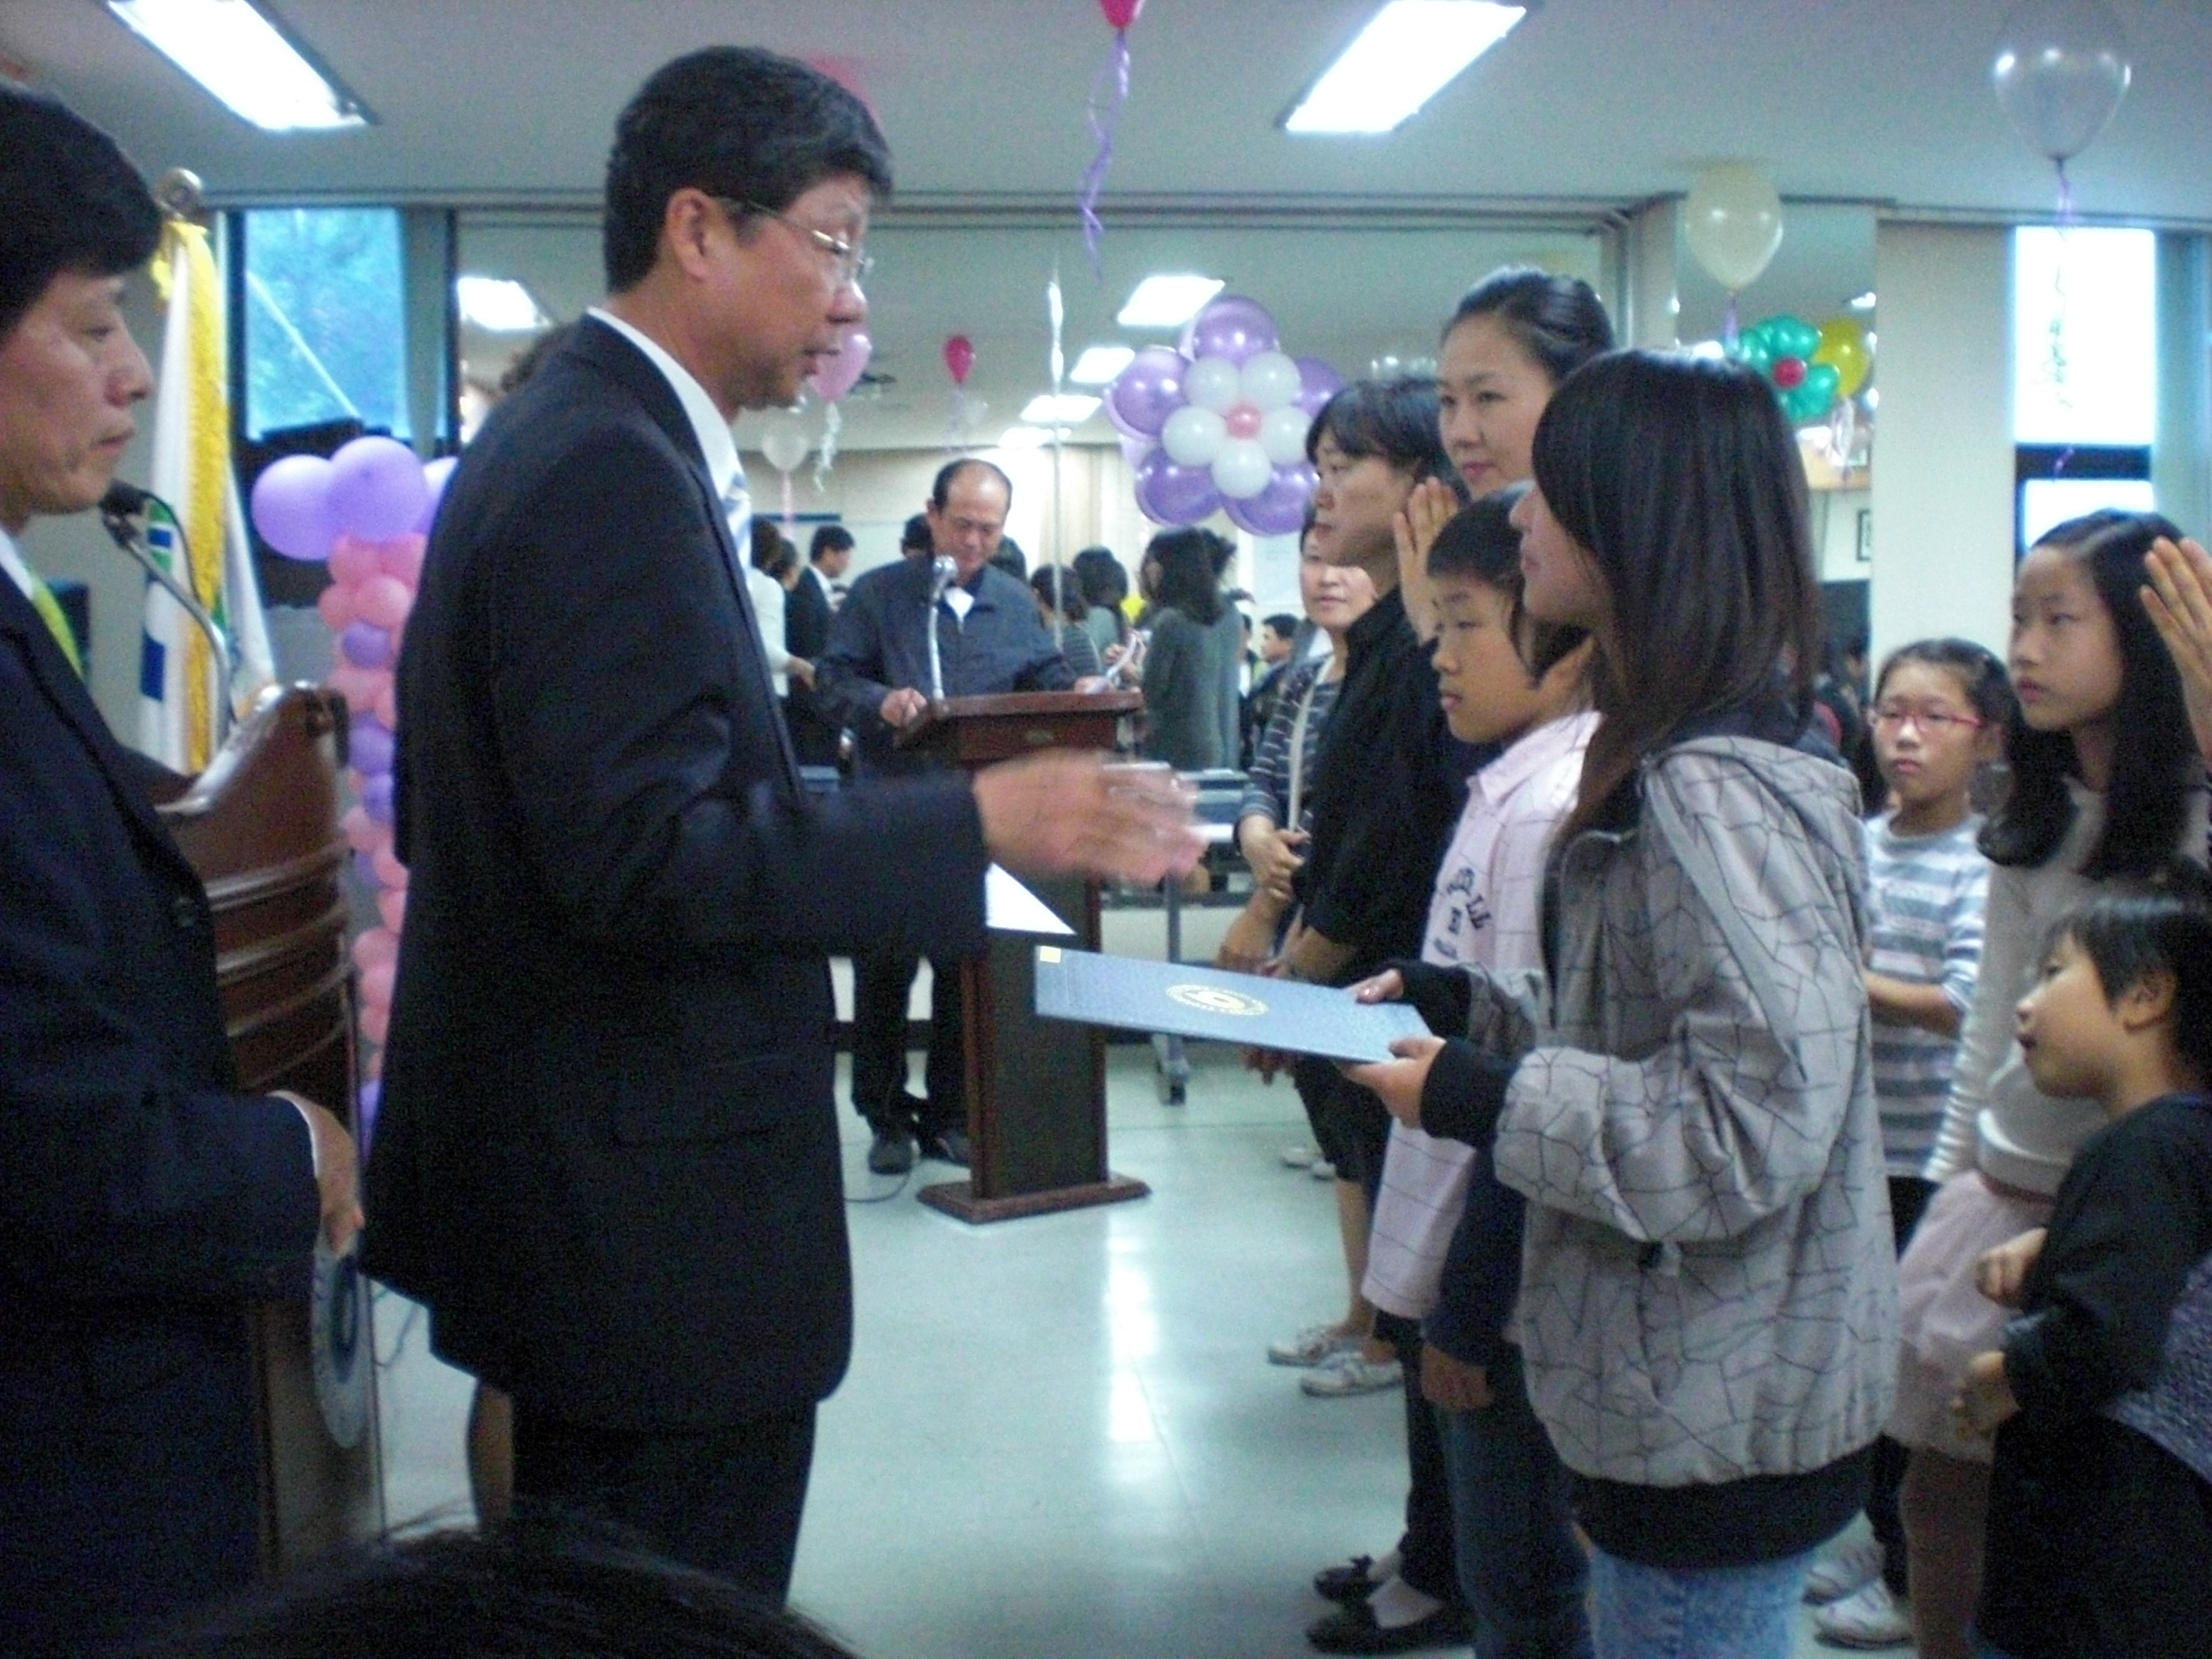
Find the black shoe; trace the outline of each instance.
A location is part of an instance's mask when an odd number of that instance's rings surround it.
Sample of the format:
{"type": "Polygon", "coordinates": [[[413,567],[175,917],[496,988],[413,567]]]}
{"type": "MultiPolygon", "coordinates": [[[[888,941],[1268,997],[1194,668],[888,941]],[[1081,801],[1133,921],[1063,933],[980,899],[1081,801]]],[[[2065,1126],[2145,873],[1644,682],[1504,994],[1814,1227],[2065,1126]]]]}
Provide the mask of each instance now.
{"type": "Polygon", "coordinates": [[[971,1157],[971,1146],[966,1132],[957,1128],[946,1127],[937,1129],[923,1128],[919,1134],[921,1156],[963,1167],[969,1166],[971,1157]]]}
{"type": "Polygon", "coordinates": [[[872,1173],[888,1176],[904,1175],[913,1170],[916,1159],[915,1141],[903,1127],[877,1127],[867,1158],[867,1166],[872,1173]]]}
{"type": "Polygon", "coordinates": [[[1313,1578],[1313,1589],[1322,1598],[1342,1604],[1364,1601],[1379,1587],[1379,1581],[1370,1576],[1375,1559],[1365,1554],[1353,1557],[1349,1562],[1322,1570],[1313,1578]]]}
{"type": "Polygon", "coordinates": [[[1472,1638],[1472,1622],[1466,1607],[1449,1605],[1408,1624],[1385,1628],[1377,1625],[1369,1602],[1362,1599],[1341,1607],[1309,1626],[1306,1634],[1310,1644],[1326,1653],[1369,1655],[1396,1653],[1431,1648],[1465,1647],[1472,1638]]]}

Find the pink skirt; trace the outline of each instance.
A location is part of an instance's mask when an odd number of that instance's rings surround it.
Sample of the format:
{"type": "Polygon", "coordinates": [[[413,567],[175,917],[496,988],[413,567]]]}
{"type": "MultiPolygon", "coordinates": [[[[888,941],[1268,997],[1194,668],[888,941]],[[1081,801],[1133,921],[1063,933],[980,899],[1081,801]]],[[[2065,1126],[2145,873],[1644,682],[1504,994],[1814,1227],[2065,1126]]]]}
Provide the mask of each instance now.
{"type": "Polygon", "coordinates": [[[1949,1407],[1972,1358],[2000,1345],[2001,1330],[2013,1311],[1982,1295],[1975,1282],[1975,1263],[1984,1252],[2049,1220],[2052,1200],[1994,1183],[1972,1170],[1947,1181],[1931,1200],[1899,1265],[1900,1346],[1897,1395],[1888,1431],[1896,1441],[1960,1460],[1987,1463],[1992,1455],[1989,1439],[1960,1434],[1953,1425],[1949,1407]]]}

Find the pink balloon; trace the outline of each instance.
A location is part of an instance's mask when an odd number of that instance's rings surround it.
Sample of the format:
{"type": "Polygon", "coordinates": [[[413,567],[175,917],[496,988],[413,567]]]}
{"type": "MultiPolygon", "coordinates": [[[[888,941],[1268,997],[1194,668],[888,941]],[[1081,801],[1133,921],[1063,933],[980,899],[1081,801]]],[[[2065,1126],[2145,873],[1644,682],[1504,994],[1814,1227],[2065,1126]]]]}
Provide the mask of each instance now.
{"type": "Polygon", "coordinates": [[[362,969],[361,979],[361,996],[365,1006],[388,1012],[396,977],[396,963],[381,963],[362,969]]]}
{"type": "Polygon", "coordinates": [[[379,913],[386,927],[397,933],[403,929],[407,893],[403,887],[381,890],[377,900],[379,913]]]}
{"type": "Polygon", "coordinates": [[[380,574],[366,579],[360,586],[356,604],[362,620],[381,628],[394,629],[403,623],[411,608],[412,596],[406,586],[394,577],[380,574]]]}
{"type": "Polygon", "coordinates": [[[325,625],[334,633],[341,632],[358,618],[356,592],[351,586],[333,583],[324,589],[316,599],[316,608],[325,625]]]}
{"type": "Polygon", "coordinates": [[[388,1036],[389,1012],[387,1007],[363,1006],[360,1011],[358,1018],[362,1033],[370,1042],[381,1046],[388,1036]]]}
{"type": "Polygon", "coordinates": [[[424,536],[418,532],[396,538],[380,545],[379,556],[382,572],[401,581],[410,592],[417,588],[427,543],[424,536]]]}
{"type": "Polygon", "coordinates": [[[943,347],[943,357],[948,371],[956,386],[963,386],[972,368],[975,354],[972,341],[963,332],[947,337],[943,347]]]}
{"type": "Polygon", "coordinates": [[[341,819],[341,830],[347,842],[355,852],[374,854],[378,844],[389,835],[384,827],[375,824],[358,805],[349,809],[341,819]]]}
{"type": "Polygon", "coordinates": [[[809,386],[826,402],[835,402],[846,395],[858,381],[872,356],[872,339],[864,331],[855,329],[847,331],[836,356],[820,361],[809,379],[809,386]]]}
{"type": "Polygon", "coordinates": [[[1141,11],[1145,0],[1099,0],[1100,9],[1109,26],[1118,31],[1128,29],[1141,11]]]}
{"type": "Polygon", "coordinates": [[[333,582],[343,585],[356,585],[381,572],[379,547],[349,534],[340,534],[331,548],[328,563],[333,582]]]}
{"type": "Polygon", "coordinates": [[[387,728],[396,732],[398,723],[396,684],[387,675],[386,681],[373,700],[370,709],[387,728]]]}
{"type": "Polygon", "coordinates": [[[1240,402],[1224,412],[1224,424],[1229,436],[1237,439],[1250,439],[1257,436],[1263,417],[1262,412],[1251,404],[1240,402]]]}
{"type": "Polygon", "coordinates": [[[389,685],[391,671],[363,669],[349,663],[342,662],[325,677],[325,684],[345,698],[350,711],[356,712],[373,709],[379,693],[389,685]]]}
{"type": "Polygon", "coordinates": [[[365,931],[356,938],[351,947],[352,958],[357,966],[366,970],[380,964],[388,965],[396,961],[398,951],[398,936],[387,928],[380,927],[365,931]]]}
{"type": "Polygon", "coordinates": [[[385,843],[372,852],[372,863],[379,879],[386,890],[404,890],[408,887],[409,873],[404,865],[401,864],[391,848],[387,836],[385,843]]]}
{"type": "MultiPolygon", "coordinates": [[[[362,1070],[365,1080],[372,1085],[380,1081],[382,1072],[382,1051],[380,1048],[372,1051],[362,1064],[362,1070]]],[[[374,1121],[374,1107],[364,1099],[359,1115],[362,1129],[359,1139],[365,1150],[370,1137],[369,1132],[374,1121]]]]}

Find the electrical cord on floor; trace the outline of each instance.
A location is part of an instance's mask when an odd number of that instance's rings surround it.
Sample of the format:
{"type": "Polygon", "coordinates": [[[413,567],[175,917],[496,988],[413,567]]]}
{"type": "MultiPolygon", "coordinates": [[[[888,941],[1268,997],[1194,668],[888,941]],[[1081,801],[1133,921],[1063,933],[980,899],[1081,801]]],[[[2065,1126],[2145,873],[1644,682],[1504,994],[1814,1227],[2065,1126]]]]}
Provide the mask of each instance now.
{"type": "MultiPolygon", "coordinates": [[[[409,1301],[407,1315],[402,1321],[389,1356],[378,1355],[374,1361],[380,1373],[388,1371],[398,1364],[404,1355],[408,1338],[422,1310],[421,1304],[409,1301]]],[[[372,1307],[380,1306],[400,1294],[386,1286],[372,1283],[372,1307]]]]}
{"type": "Polygon", "coordinates": [[[844,1195],[844,1201],[849,1206],[862,1206],[881,1204],[896,1199],[902,1194],[913,1180],[915,1166],[910,1166],[908,1170],[901,1173],[895,1185],[887,1191],[866,1196],[855,1197],[848,1190],[844,1195]]]}

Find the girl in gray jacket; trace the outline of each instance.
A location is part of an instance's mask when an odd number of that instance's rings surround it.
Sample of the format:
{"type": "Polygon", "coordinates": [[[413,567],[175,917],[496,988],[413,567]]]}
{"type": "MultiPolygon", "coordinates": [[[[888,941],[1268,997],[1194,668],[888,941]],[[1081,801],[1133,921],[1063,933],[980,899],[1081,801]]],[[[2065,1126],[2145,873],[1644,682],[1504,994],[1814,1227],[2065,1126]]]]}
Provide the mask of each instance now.
{"type": "Polygon", "coordinates": [[[1591,362],[1563,382],[1537,429],[1534,488],[1517,507],[1528,611],[1599,638],[1598,731],[1549,868],[1544,975],[1508,975],[1401,966],[1359,988],[1364,997],[1411,994],[1434,1030],[1467,1036],[1404,1042],[1400,1060],[1353,1073],[1407,1122],[1492,1148],[1498,1177],[1529,1199],[1517,1317],[1533,1404],[1574,1480],[1577,1516],[1593,1543],[1594,1635],[1607,1659],[1786,1659],[1810,1553],[1853,1517],[1863,1498],[1868,1452],[1889,1411],[1896,1322],[1895,1278],[1861,964],[1863,865],[1856,782],[1838,764],[1803,747],[1820,623],[1801,464],[1772,393],[1740,366],[1627,351],[1591,362]]]}

